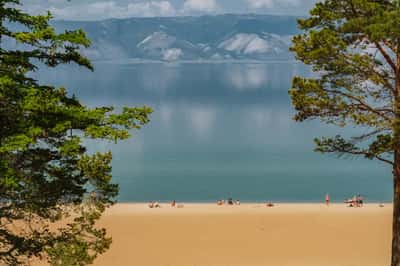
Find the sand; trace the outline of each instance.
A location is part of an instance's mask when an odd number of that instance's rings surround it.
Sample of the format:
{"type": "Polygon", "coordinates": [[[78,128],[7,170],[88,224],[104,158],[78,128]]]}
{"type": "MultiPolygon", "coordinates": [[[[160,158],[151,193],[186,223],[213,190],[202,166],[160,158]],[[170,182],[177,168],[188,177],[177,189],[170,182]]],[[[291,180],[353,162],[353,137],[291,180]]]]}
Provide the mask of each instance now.
{"type": "Polygon", "coordinates": [[[239,206],[217,206],[213,204],[185,204],[183,208],[172,208],[165,203],[160,209],[149,209],[146,204],[118,204],[107,211],[100,224],[108,229],[109,234],[114,238],[111,249],[96,260],[95,265],[115,266],[122,265],[153,266],[258,266],[264,265],[279,266],[381,266],[390,265],[391,218],[392,206],[387,204],[382,209],[376,204],[368,204],[362,208],[349,208],[342,204],[334,204],[328,207],[318,204],[278,204],[270,209],[261,204],[243,204],[239,206]]]}

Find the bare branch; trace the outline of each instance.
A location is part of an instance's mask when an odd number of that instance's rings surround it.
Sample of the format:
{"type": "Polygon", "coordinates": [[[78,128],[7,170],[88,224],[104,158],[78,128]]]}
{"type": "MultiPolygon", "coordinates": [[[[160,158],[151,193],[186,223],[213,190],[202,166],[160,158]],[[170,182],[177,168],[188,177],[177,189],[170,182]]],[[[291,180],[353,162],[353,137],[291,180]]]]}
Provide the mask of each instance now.
{"type": "Polygon", "coordinates": [[[385,59],[386,61],[391,67],[395,74],[397,72],[397,68],[395,63],[394,63],[392,59],[389,55],[379,43],[380,42],[375,42],[375,44],[377,48],[385,59]]]}
{"type": "Polygon", "coordinates": [[[340,95],[357,102],[358,103],[358,107],[362,107],[364,110],[369,111],[375,114],[389,122],[392,122],[392,118],[386,115],[387,112],[393,112],[392,110],[383,108],[374,108],[360,99],[350,94],[343,92],[339,90],[335,90],[323,89],[326,91],[330,93],[336,94],[340,95]]]}
{"type": "MultiPolygon", "coordinates": [[[[353,155],[362,155],[367,157],[371,157],[371,153],[361,150],[346,150],[336,146],[337,147],[333,147],[338,150],[333,151],[335,150],[330,151],[333,153],[345,153],[353,155]]],[[[394,164],[395,163],[378,155],[372,155],[372,158],[374,158],[378,160],[389,164],[393,166],[394,164]]]]}
{"type": "Polygon", "coordinates": [[[393,166],[394,164],[394,162],[383,158],[379,156],[375,156],[375,158],[381,161],[389,164],[393,166]]]}
{"type": "MultiPolygon", "coordinates": [[[[387,163],[394,166],[394,162],[387,158],[382,155],[386,154],[390,154],[390,151],[384,149],[380,150],[375,149],[373,142],[368,148],[362,148],[358,147],[351,141],[347,141],[339,136],[334,137],[336,138],[329,138],[315,139],[317,146],[315,150],[319,152],[326,153],[336,153],[340,155],[346,154],[355,155],[361,155],[369,159],[376,159],[383,162],[387,163]]],[[[380,139],[384,140],[383,138],[380,139]]],[[[374,134],[374,132],[371,133],[374,134]]]]}

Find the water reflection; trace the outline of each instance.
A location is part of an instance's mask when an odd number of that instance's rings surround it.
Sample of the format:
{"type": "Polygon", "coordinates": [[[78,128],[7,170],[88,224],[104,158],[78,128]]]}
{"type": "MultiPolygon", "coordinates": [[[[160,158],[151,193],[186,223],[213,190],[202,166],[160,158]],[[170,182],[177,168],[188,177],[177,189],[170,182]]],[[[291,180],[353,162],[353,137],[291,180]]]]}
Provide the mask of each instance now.
{"type": "Polygon", "coordinates": [[[140,72],[139,76],[139,86],[150,92],[155,94],[162,95],[166,94],[166,90],[174,88],[176,83],[181,77],[181,73],[179,70],[179,66],[175,65],[166,64],[165,67],[158,68],[155,72],[153,67],[142,67],[142,65],[136,65],[133,67],[127,67],[127,70],[133,74],[140,72]]]}
{"type": "Polygon", "coordinates": [[[263,85],[264,85],[269,81],[267,69],[260,64],[258,65],[248,65],[236,64],[231,67],[225,69],[224,78],[227,81],[228,85],[239,91],[248,90],[252,90],[261,89],[263,85]]]}
{"type": "Polygon", "coordinates": [[[214,124],[216,120],[216,111],[212,107],[200,106],[185,108],[185,109],[188,114],[187,118],[191,129],[195,135],[199,138],[205,138],[210,137],[211,133],[214,128],[214,124]]]}
{"type": "Polygon", "coordinates": [[[90,142],[91,150],[113,150],[113,172],[116,179],[121,185],[121,200],[128,201],[167,200],[174,199],[191,201],[212,200],[216,198],[231,196],[245,200],[296,200],[309,201],[318,200],[328,191],[339,199],[357,192],[365,194],[369,199],[390,200],[391,190],[390,170],[377,163],[360,160],[350,162],[312,153],[312,139],[317,136],[334,135],[342,130],[315,122],[298,124],[291,121],[293,113],[287,91],[294,74],[310,75],[309,70],[296,64],[285,63],[217,64],[115,64],[95,64],[96,70],[93,74],[77,68],[64,67],[51,72],[42,71],[36,75],[44,82],[65,86],[90,106],[113,105],[117,107],[148,104],[155,110],[150,124],[134,134],[134,138],[120,144],[90,142]]]}

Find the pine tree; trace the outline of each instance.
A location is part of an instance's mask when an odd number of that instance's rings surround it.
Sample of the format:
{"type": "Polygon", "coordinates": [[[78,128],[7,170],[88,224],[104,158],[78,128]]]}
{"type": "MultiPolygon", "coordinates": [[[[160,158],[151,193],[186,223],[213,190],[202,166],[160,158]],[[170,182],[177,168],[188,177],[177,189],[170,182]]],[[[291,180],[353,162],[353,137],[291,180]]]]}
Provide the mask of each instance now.
{"type": "Polygon", "coordinates": [[[149,122],[149,114],[153,111],[147,107],[126,107],[119,113],[114,111],[112,107],[88,108],[75,97],[68,95],[66,89],[42,84],[28,76],[39,67],[53,68],[61,64],[72,63],[93,70],[89,60],[80,54],[81,49],[91,44],[82,30],[66,31],[58,34],[49,23],[52,17],[50,13],[43,15],[32,15],[22,10],[20,0],[0,0],[0,264],[17,265],[27,264],[31,258],[46,260],[54,265],[85,265],[93,262],[97,255],[106,251],[112,242],[104,229],[96,227],[96,222],[107,207],[113,204],[118,193],[118,186],[112,183],[111,168],[110,164],[112,157],[111,152],[90,154],[82,143],[88,139],[113,141],[128,139],[130,130],[137,129],[149,122]],[[17,43],[11,47],[6,43],[17,43]]]}
{"type": "Polygon", "coordinates": [[[366,133],[347,139],[341,136],[316,138],[316,152],[358,155],[369,159],[379,160],[393,168],[393,221],[392,266],[400,266],[400,4],[399,0],[328,0],[317,4],[310,12],[310,17],[297,21],[303,33],[294,37],[292,49],[297,59],[312,67],[316,74],[314,78],[295,77],[289,92],[294,106],[297,112],[294,119],[300,121],[315,119],[342,127],[350,125],[359,127],[366,133]]]}

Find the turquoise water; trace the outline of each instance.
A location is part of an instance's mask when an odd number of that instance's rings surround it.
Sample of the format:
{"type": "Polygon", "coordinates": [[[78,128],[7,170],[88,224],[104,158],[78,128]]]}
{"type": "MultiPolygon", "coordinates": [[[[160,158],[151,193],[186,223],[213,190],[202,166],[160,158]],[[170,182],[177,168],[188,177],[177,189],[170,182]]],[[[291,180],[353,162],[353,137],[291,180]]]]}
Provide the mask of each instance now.
{"type": "MultiPolygon", "coordinates": [[[[134,134],[132,139],[118,144],[106,143],[89,143],[91,150],[113,150],[113,173],[115,182],[120,184],[120,201],[140,202],[154,200],[165,201],[170,200],[203,202],[231,197],[247,201],[291,201],[308,202],[321,201],[328,191],[334,201],[340,201],[357,193],[363,194],[367,201],[390,201],[392,192],[391,183],[391,170],[384,164],[363,159],[345,158],[339,159],[332,155],[323,155],[313,152],[313,138],[319,136],[333,136],[341,132],[339,128],[329,127],[318,122],[295,123],[291,118],[293,113],[287,92],[293,75],[312,75],[305,67],[294,63],[176,63],[172,64],[152,63],[95,63],[95,73],[75,67],[67,67],[38,73],[39,80],[65,86],[90,106],[105,105],[149,105],[155,110],[150,124],[134,134]]],[[[361,131],[349,129],[344,133],[350,136],[361,131]]]]}

